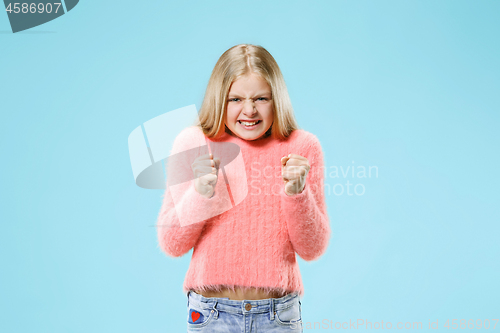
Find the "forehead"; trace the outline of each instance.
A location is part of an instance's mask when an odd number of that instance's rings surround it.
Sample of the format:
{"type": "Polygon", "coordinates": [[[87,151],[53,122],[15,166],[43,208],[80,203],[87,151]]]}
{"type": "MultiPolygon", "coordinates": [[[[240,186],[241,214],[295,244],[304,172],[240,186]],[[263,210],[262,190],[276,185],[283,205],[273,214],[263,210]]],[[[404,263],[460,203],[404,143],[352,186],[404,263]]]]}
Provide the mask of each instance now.
{"type": "Polygon", "coordinates": [[[271,89],[269,85],[266,80],[259,75],[254,73],[243,76],[235,80],[232,84],[229,90],[229,93],[240,94],[258,94],[271,93],[271,89]]]}

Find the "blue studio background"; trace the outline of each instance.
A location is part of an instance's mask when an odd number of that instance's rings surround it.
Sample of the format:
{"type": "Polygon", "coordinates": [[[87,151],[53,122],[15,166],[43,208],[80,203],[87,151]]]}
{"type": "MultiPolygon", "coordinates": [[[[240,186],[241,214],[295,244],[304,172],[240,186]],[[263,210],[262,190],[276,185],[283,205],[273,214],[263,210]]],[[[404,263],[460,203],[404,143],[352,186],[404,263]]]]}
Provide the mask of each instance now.
{"type": "Polygon", "coordinates": [[[441,331],[447,319],[499,319],[499,166],[500,2],[491,0],[475,1],[288,1],[223,1],[103,2],[81,1],[69,14],[35,28],[12,35],[6,13],[0,15],[0,107],[2,127],[0,134],[0,250],[0,332],[181,332],[186,330],[186,298],[181,289],[192,252],[178,259],[165,256],[158,248],[155,225],[161,202],[162,190],[144,190],[134,184],[126,140],[133,129],[153,117],[190,104],[200,107],[208,79],[218,57],[234,44],[250,43],[264,46],[275,57],[284,74],[300,127],[317,135],[324,149],[326,167],[333,171],[326,176],[327,204],[333,234],[327,252],[316,262],[299,261],[305,289],[301,310],[306,332],[317,321],[349,322],[360,319],[374,322],[422,322],[424,329],[437,320],[441,331]],[[358,178],[357,170],[372,166],[372,174],[358,178]]]}

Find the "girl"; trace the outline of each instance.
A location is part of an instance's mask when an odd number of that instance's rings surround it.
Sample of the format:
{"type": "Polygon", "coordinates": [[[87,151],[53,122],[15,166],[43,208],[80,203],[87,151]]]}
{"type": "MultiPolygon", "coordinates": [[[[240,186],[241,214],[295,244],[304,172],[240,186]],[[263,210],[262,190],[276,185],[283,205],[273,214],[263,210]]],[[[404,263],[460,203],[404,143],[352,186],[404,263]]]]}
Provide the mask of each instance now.
{"type": "Polygon", "coordinates": [[[169,159],[167,173],[172,174],[190,173],[167,188],[157,222],[159,247],[170,257],[180,257],[193,248],[192,258],[183,286],[188,306],[187,332],[302,332],[301,304],[300,299],[304,292],[301,276],[295,254],[308,261],[318,259],[326,250],[331,232],[325,203],[323,185],[323,155],[320,143],[315,135],[298,128],[282,74],[274,58],[261,46],[242,44],[230,48],[220,57],[211,75],[196,125],[184,129],[176,138],[172,151],[178,158],[174,162],[169,159]],[[232,143],[239,147],[243,162],[224,170],[223,151],[232,143]],[[242,187],[245,197],[233,208],[234,199],[242,187]],[[223,170],[224,178],[219,180],[219,170],[223,170]],[[206,150],[208,146],[212,148],[211,153],[206,150]]]}

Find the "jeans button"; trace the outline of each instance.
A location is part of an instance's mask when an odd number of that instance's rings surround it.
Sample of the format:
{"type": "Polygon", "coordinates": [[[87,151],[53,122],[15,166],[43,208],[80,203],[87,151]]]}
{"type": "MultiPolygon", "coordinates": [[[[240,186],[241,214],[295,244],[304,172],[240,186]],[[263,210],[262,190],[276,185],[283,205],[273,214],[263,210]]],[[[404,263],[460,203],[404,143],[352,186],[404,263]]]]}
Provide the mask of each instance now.
{"type": "Polygon", "coordinates": [[[248,302],[245,306],[245,309],[248,311],[250,311],[252,307],[253,306],[249,303],[248,302]]]}

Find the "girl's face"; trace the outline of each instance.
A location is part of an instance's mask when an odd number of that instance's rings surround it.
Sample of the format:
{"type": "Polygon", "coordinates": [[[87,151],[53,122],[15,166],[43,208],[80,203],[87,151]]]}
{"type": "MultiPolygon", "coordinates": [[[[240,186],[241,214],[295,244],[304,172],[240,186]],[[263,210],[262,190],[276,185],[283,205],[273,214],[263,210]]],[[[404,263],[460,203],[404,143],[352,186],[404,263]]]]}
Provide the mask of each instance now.
{"type": "Polygon", "coordinates": [[[255,140],[263,136],[271,126],[273,121],[273,106],[271,89],[267,82],[259,74],[251,73],[233,81],[229,90],[226,109],[226,117],[225,121],[226,125],[233,134],[245,140],[255,140]]]}

